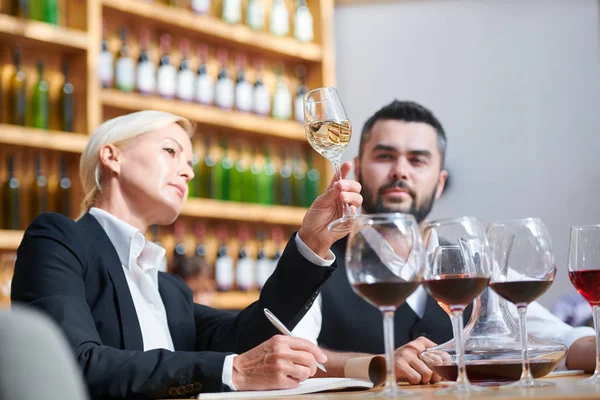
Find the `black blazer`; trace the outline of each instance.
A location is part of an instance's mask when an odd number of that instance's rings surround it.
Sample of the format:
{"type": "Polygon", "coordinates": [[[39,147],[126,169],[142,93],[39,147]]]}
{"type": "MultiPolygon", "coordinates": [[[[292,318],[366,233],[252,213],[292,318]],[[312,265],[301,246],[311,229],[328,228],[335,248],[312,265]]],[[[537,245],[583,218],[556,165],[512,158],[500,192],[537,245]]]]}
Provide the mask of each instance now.
{"type": "Polygon", "coordinates": [[[117,252],[102,227],[92,215],[87,214],[77,222],[59,214],[48,213],[38,216],[29,226],[18,249],[11,295],[12,301],[28,303],[46,312],[59,324],[71,345],[93,398],[161,398],[178,396],[189,397],[202,391],[206,392],[226,390],[222,382],[222,370],[225,356],[230,352],[243,353],[278,333],[262,313],[266,306],[290,328],[294,327],[310,307],[324,283],[335,268],[315,266],[300,255],[292,237],[282,255],[277,268],[262,290],[260,299],[237,315],[193,303],[191,291],[179,277],[160,272],[158,277],[159,289],[165,308],[175,352],[159,349],[144,352],[141,331],[135,308],[117,252]]]}

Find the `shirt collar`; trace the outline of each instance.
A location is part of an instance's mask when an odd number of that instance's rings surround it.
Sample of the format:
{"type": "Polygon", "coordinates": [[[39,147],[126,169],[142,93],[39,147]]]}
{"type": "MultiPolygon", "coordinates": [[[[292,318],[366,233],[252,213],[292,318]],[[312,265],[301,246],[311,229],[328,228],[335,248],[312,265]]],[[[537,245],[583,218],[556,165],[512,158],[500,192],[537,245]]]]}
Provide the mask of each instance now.
{"type": "Polygon", "coordinates": [[[165,249],[146,239],[140,230],[113,215],[108,212],[92,206],[89,213],[95,217],[103,228],[116,250],[121,262],[124,267],[129,269],[137,265],[144,271],[154,269],[158,270],[159,265],[166,253],[165,249]]]}

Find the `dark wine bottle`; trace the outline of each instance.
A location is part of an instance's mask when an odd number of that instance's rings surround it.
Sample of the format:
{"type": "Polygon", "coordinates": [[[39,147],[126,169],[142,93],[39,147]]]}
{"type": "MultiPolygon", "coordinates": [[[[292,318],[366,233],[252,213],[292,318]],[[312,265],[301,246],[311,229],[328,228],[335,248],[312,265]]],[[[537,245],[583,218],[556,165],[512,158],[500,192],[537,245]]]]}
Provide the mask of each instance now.
{"type": "Polygon", "coordinates": [[[67,61],[63,60],[63,71],[64,81],[60,95],[60,122],[61,126],[60,129],[67,132],[73,132],[74,114],[74,86],[70,80],[69,75],[69,67],[67,61]]]}
{"type": "Polygon", "coordinates": [[[64,155],[60,160],[60,176],[56,192],[55,206],[56,212],[61,213],[67,216],[71,216],[71,195],[72,187],[71,181],[68,176],[67,167],[67,161],[64,155]]]}
{"type": "Polygon", "coordinates": [[[30,189],[30,219],[33,220],[37,215],[48,211],[48,181],[43,172],[41,156],[38,153],[35,158],[35,176],[30,189]]]}
{"type": "Polygon", "coordinates": [[[7,159],[8,174],[8,178],[2,187],[2,210],[3,222],[2,220],[3,229],[7,229],[16,230],[20,229],[20,183],[15,174],[15,165],[13,156],[9,155],[7,159]]]}
{"type": "Polygon", "coordinates": [[[14,52],[14,63],[15,71],[11,79],[9,91],[8,112],[7,121],[12,124],[24,126],[26,123],[26,95],[27,77],[25,72],[21,66],[21,48],[16,48],[14,52]]]}
{"type": "Polygon", "coordinates": [[[38,61],[37,65],[38,75],[38,80],[33,90],[32,104],[31,109],[31,125],[36,128],[43,129],[48,129],[49,125],[49,85],[44,76],[44,65],[42,61],[38,61]]]}

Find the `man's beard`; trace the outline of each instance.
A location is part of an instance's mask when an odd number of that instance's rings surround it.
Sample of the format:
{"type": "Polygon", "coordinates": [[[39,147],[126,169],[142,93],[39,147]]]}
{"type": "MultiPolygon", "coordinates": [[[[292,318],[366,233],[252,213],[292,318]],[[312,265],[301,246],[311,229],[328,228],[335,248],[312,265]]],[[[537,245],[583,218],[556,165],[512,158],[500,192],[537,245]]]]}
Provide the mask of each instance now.
{"type": "Polygon", "coordinates": [[[386,184],[378,189],[377,196],[374,203],[370,200],[373,199],[373,192],[362,182],[362,177],[358,174],[357,179],[362,187],[361,193],[363,197],[362,209],[367,213],[390,213],[399,212],[413,215],[418,224],[424,221],[431,211],[435,200],[435,195],[437,188],[434,188],[433,192],[426,198],[421,206],[417,205],[416,195],[412,189],[403,181],[395,180],[386,184]],[[403,206],[398,203],[396,207],[385,206],[383,203],[383,192],[391,188],[401,188],[407,190],[412,199],[410,207],[403,206]]]}

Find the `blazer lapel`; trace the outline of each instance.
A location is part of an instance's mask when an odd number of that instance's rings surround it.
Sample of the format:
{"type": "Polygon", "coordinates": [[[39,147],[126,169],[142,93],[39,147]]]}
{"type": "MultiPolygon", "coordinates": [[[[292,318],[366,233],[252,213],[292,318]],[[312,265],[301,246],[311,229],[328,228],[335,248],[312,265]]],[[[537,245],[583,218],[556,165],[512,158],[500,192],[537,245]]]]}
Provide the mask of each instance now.
{"type": "Polygon", "coordinates": [[[139,322],[129,287],[120,261],[116,250],[102,227],[92,214],[86,213],[78,222],[88,231],[94,235],[97,239],[98,252],[101,256],[102,264],[107,270],[115,289],[115,296],[118,307],[124,350],[144,350],[143,339],[139,322]]]}

